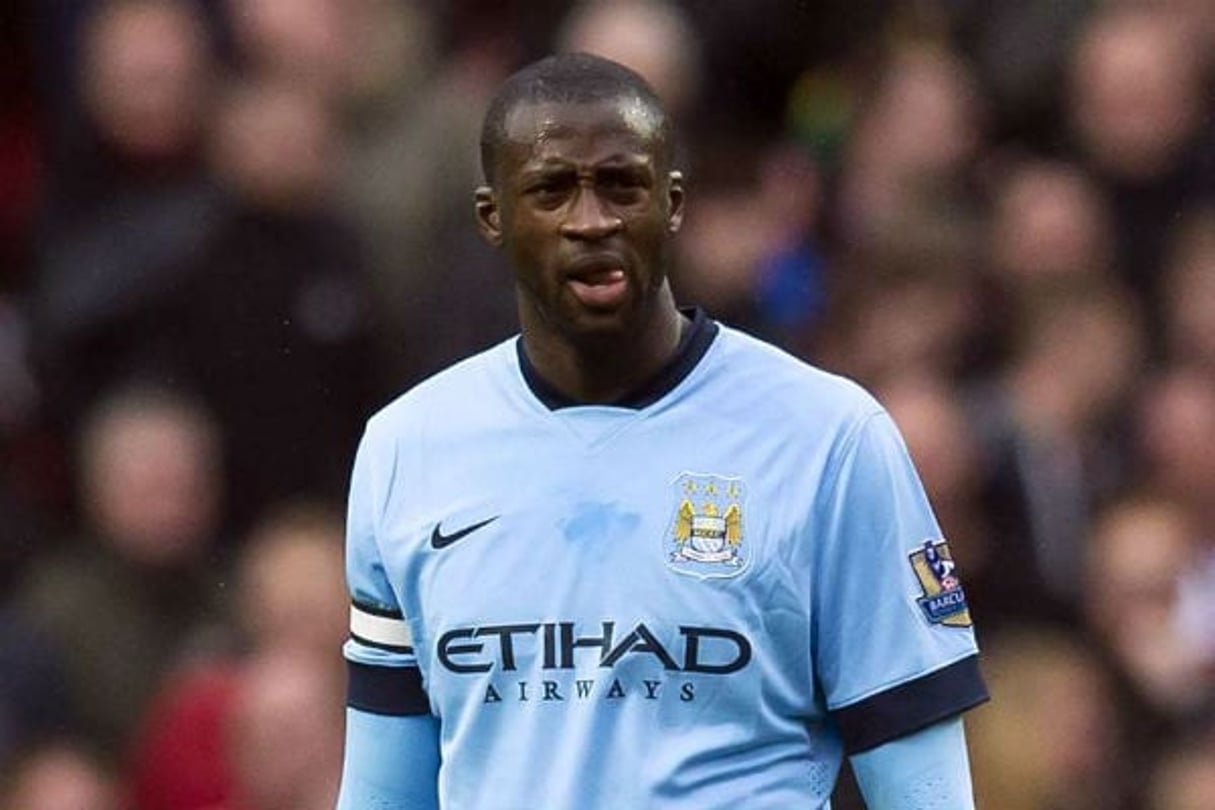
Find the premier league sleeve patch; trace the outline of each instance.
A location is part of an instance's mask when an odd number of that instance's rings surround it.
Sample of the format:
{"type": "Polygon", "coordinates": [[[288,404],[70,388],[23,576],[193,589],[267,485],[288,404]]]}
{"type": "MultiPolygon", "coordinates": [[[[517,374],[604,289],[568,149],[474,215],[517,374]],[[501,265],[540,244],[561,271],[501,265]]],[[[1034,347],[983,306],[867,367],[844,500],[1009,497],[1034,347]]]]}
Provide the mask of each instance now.
{"type": "Polygon", "coordinates": [[[970,627],[972,623],[963,588],[955,570],[955,564],[947,544],[943,539],[924,541],[923,545],[909,555],[911,565],[922,589],[922,595],[917,601],[928,622],[953,627],[970,627]]]}

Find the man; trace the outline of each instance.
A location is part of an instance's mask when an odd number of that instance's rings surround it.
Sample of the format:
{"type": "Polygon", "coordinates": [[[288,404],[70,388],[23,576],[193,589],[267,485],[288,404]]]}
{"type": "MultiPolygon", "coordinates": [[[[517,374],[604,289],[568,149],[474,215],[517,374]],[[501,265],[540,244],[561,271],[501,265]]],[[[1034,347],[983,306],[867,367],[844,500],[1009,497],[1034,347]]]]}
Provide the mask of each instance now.
{"type": "Polygon", "coordinates": [[[848,753],[871,808],[915,809],[972,807],[960,712],[986,699],[964,599],[948,553],[897,433],[882,409],[860,389],[674,303],[667,276],[669,248],[683,216],[683,179],[673,167],[671,126],[653,92],[633,72],[594,56],[565,54],[538,62],[508,79],[489,109],[482,132],[486,185],[475,193],[479,228],[515,267],[522,336],[458,364],[410,391],[371,420],[354,466],[349,517],[348,574],[353,597],[347,751],[340,808],[536,809],[540,808],[826,808],[842,755],[848,753]]]}

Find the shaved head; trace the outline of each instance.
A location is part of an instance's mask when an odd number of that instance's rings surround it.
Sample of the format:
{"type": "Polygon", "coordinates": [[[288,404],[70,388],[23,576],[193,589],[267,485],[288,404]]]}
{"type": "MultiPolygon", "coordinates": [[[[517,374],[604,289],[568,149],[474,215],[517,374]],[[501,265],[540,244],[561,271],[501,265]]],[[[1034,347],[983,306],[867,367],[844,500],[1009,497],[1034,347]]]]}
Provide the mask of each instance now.
{"type": "Polygon", "coordinates": [[[654,91],[639,74],[615,62],[586,53],[571,53],[551,56],[527,66],[507,79],[491,102],[484,119],[481,136],[481,162],[486,181],[493,186],[501,146],[507,137],[511,113],[520,106],[546,103],[587,104],[606,101],[627,100],[634,102],[636,116],[649,119],[654,129],[654,142],[660,150],[657,156],[666,165],[670,164],[673,151],[671,126],[666,111],[654,91]]]}

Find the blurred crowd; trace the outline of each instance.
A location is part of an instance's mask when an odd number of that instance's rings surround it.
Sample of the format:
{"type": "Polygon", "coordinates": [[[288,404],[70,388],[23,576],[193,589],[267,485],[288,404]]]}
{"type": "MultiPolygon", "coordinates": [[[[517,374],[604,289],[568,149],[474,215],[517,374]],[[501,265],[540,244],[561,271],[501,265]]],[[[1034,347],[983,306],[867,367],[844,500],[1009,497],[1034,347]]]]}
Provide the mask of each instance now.
{"type": "MultiPolygon", "coordinates": [[[[476,237],[471,214],[481,113],[500,80],[551,50],[589,50],[629,64],[650,80],[680,123],[690,202],[674,277],[678,298],[869,386],[900,423],[964,575],[994,701],[968,717],[978,805],[991,810],[1211,810],[1215,801],[1215,5],[1207,0],[598,0],[14,0],[0,14],[0,809],[27,810],[328,810],[341,764],[344,614],[342,492],[362,423],[375,408],[428,373],[515,331],[510,270],[476,237]]],[[[858,807],[845,780],[836,807],[858,807]]]]}

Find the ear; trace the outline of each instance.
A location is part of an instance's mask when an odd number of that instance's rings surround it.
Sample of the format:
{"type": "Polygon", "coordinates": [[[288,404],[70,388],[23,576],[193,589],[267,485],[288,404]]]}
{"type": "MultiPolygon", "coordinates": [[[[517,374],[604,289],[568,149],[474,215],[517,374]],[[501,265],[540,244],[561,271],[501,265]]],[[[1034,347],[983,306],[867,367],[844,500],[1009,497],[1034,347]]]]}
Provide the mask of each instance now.
{"type": "Polygon", "coordinates": [[[684,189],[682,172],[674,170],[669,173],[668,180],[668,200],[669,204],[668,223],[668,231],[675,234],[680,228],[683,220],[684,208],[684,189]]]}
{"type": "Polygon", "coordinates": [[[492,188],[487,185],[481,185],[474,192],[476,218],[478,229],[487,242],[496,247],[500,246],[503,242],[503,233],[501,225],[501,216],[496,196],[492,188]]]}

